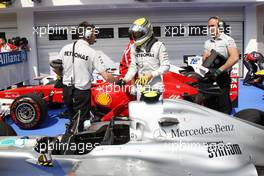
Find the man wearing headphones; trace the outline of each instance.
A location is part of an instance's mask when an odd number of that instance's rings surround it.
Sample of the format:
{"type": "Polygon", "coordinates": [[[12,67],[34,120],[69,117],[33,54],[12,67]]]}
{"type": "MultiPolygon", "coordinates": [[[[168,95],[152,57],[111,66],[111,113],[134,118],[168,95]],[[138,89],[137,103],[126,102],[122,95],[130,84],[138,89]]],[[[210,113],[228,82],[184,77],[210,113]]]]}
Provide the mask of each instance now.
{"type": "Polygon", "coordinates": [[[90,24],[86,21],[79,24],[78,29],[79,40],[73,43],[67,45],[62,48],[58,56],[58,60],[51,61],[51,66],[53,66],[55,73],[63,77],[63,95],[64,101],[68,109],[71,120],[75,120],[73,118],[80,110],[80,120],[79,131],[83,131],[83,122],[90,119],[91,96],[91,92],[90,90],[91,86],[92,76],[94,69],[98,71],[106,81],[111,82],[116,82],[115,78],[109,73],[106,72],[106,68],[103,60],[96,50],[90,47],[90,45],[94,44],[96,40],[95,30],[95,26],[90,24]],[[57,63],[61,61],[62,66],[57,63]]]}
{"type": "Polygon", "coordinates": [[[219,68],[211,69],[209,74],[213,77],[218,84],[222,91],[222,95],[217,97],[213,101],[208,104],[208,107],[219,111],[225,113],[230,114],[232,110],[232,106],[231,101],[229,96],[230,92],[230,82],[231,84],[230,72],[234,64],[236,64],[239,59],[239,53],[234,39],[224,33],[225,23],[217,16],[209,18],[208,23],[209,31],[212,38],[205,42],[204,49],[203,58],[204,62],[211,54],[211,50],[215,50],[217,52],[222,55],[226,62],[219,68]]]}
{"type": "Polygon", "coordinates": [[[138,72],[138,78],[134,83],[144,85],[147,84],[151,88],[161,91],[163,91],[162,75],[169,71],[170,66],[169,61],[168,54],[165,45],[161,42],[157,40],[154,36],[152,24],[145,18],[140,18],[135,20],[129,30],[134,41],[134,43],[131,47],[131,63],[127,72],[123,80],[119,80],[119,85],[125,84],[127,82],[131,81],[138,72]]]}

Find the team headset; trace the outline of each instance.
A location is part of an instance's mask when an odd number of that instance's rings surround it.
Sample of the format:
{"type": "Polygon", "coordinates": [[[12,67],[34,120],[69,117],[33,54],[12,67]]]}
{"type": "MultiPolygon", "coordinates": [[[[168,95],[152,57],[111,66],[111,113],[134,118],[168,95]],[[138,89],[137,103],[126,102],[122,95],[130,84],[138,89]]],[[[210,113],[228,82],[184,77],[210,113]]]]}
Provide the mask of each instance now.
{"type": "Polygon", "coordinates": [[[226,24],[223,20],[219,19],[218,26],[220,28],[225,29],[226,28],[226,24]]]}
{"type": "Polygon", "coordinates": [[[84,32],[84,37],[89,39],[90,38],[91,38],[93,32],[93,28],[91,27],[86,27],[85,31],[84,32]]]}
{"type": "Polygon", "coordinates": [[[218,21],[218,27],[224,30],[223,31],[224,33],[226,26],[225,20],[224,22],[219,16],[215,16],[210,18],[211,19],[217,19],[218,21]]]}

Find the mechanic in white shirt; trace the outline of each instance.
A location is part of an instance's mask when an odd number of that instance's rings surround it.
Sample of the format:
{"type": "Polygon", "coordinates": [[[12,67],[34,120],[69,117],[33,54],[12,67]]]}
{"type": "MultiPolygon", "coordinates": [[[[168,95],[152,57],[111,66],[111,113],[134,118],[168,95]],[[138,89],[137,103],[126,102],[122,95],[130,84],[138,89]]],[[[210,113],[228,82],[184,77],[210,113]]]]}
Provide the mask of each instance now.
{"type": "Polygon", "coordinates": [[[75,120],[73,118],[80,109],[81,115],[80,122],[79,131],[83,131],[83,122],[90,119],[91,99],[91,83],[93,78],[92,74],[94,70],[97,70],[106,81],[110,82],[114,82],[116,81],[112,74],[106,72],[106,68],[104,64],[103,60],[100,55],[97,51],[90,47],[90,45],[94,44],[96,40],[95,30],[95,26],[90,24],[87,22],[82,22],[78,27],[78,34],[80,39],[73,43],[67,45],[62,48],[58,55],[58,59],[62,61],[62,68],[54,68],[55,73],[63,77],[63,95],[64,101],[69,110],[71,120],[75,120]]]}
{"type": "Polygon", "coordinates": [[[131,48],[131,63],[129,67],[128,71],[123,80],[125,83],[131,80],[138,73],[138,77],[139,82],[143,83],[144,82],[152,88],[163,92],[163,86],[162,75],[169,71],[170,66],[169,61],[168,54],[166,50],[165,45],[161,42],[154,38],[153,28],[151,24],[147,19],[143,18],[138,18],[140,19],[135,20],[133,24],[129,29],[132,37],[134,41],[134,45],[131,48]]]}
{"type": "Polygon", "coordinates": [[[209,102],[206,106],[224,113],[230,114],[232,110],[232,106],[230,98],[230,86],[231,82],[230,73],[233,65],[236,64],[239,59],[239,53],[234,39],[224,33],[225,23],[218,16],[214,16],[208,19],[208,25],[211,36],[211,39],[207,40],[204,45],[204,49],[203,58],[204,62],[210,55],[212,50],[216,50],[215,51],[222,55],[225,60],[225,62],[221,67],[210,70],[210,73],[215,79],[222,91],[221,95],[213,98],[212,102],[209,102]]]}

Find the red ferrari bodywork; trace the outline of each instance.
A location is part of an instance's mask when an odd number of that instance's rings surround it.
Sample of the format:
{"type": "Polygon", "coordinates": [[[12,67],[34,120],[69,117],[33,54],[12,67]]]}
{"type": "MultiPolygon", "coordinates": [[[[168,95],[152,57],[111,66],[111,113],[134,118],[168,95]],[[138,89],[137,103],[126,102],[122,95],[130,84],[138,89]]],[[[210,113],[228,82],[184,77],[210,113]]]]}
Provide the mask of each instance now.
{"type": "MultiPolygon", "coordinates": [[[[105,83],[101,84],[94,84],[92,88],[92,106],[104,106],[110,109],[109,113],[105,114],[101,119],[103,121],[107,121],[116,116],[128,116],[128,102],[135,99],[135,97],[130,95],[130,90],[131,86],[129,85],[122,87],[109,83],[105,83]]],[[[176,99],[174,98],[182,99],[184,94],[193,95],[198,94],[198,90],[187,84],[197,82],[197,81],[191,78],[177,74],[172,72],[168,72],[163,76],[164,82],[164,92],[163,97],[167,99],[176,99]]]]}
{"type": "MultiPolygon", "coordinates": [[[[109,112],[102,117],[102,122],[110,119],[114,116],[128,116],[128,102],[135,99],[134,97],[130,95],[130,90],[129,90],[131,86],[127,85],[123,87],[120,87],[111,83],[104,82],[100,83],[92,84],[92,97],[91,99],[93,107],[97,106],[109,109],[109,112]]],[[[56,88],[52,85],[41,85],[37,86],[28,86],[11,89],[0,92],[0,99],[14,99],[22,95],[33,93],[39,94],[44,99],[46,103],[63,103],[63,96],[61,88],[56,88]]],[[[169,72],[163,76],[164,82],[164,92],[163,97],[173,99],[178,98],[182,98],[182,94],[194,95],[198,93],[197,89],[187,84],[195,82],[197,81],[193,79],[173,72],[169,72]]]]}
{"type": "Polygon", "coordinates": [[[46,102],[50,101],[59,103],[63,103],[62,90],[61,88],[54,88],[54,85],[40,85],[38,86],[27,86],[16,88],[5,90],[0,92],[0,99],[14,99],[22,95],[33,93],[35,93],[41,95],[46,102]],[[52,100],[49,99],[52,97],[52,100]]]}

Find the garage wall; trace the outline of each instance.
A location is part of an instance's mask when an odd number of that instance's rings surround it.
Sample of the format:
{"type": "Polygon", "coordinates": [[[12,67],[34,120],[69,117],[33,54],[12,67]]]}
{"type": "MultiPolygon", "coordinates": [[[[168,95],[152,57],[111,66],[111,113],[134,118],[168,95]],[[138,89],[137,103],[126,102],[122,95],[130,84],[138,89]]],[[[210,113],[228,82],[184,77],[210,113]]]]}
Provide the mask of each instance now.
{"type": "Polygon", "coordinates": [[[258,39],[257,37],[258,47],[258,51],[262,53],[263,55],[264,53],[264,5],[261,5],[257,7],[257,33],[258,39]]]}
{"type": "MultiPolygon", "coordinates": [[[[18,63],[9,65],[1,66],[0,69],[0,89],[3,89],[8,87],[11,85],[24,81],[28,79],[28,63],[26,62],[21,62],[23,63],[18,63]]],[[[5,33],[5,37],[8,39],[18,36],[17,25],[17,17],[15,13],[10,13],[6,14],[0,14],[0,33],[5,33]]],[[[4,57],[2,54],[0,58],[4,57]]]]}
{"type": "MultiPolygon", "coordinates": [[[[183,65],[182,58],[183,60],[183,55],[198,54],[202,54],[204,41],[209,38],[206,36],[191,36],[169,37],[165,37],[165,26],[176,26],[180,24],[187,26],[190,25],[206,25],[207,21],[210,16],[218,15],[224,19],[229,19],[225,22],[232,27],[232,36],[236,41],[239,48],[242,52],[243,40],[243,22],[244,18],[243,13],[243,8],[238,8],[234,7],[230,8],[222,8],[214,9],[199,7],[201,8],[172,8],[152,8],[126,9],[92,10],[52,12],[39,12],[35,14],[35,18],[36,26],[58,25],[69,26],[76,25],[81,21],[86,20],[97,25],[101,28],[109,27],[114,29],[114,38],[108,39],[98,39],[94,47],[103,51],[116,62],[120,60],[122,53],[128,42],[128,38],[118,38],[118,27],[129,27],[133,20],[139,17],[145,17],[151,20],[154,26],[161,26],[161,37],[158,38],[164,42],[167,48],[171,62],[172,63],[178,65],[183,65]]],[[[50,71],[48,60],[56,56],[62,46],[73,41],[70,34],[67,36],[67,40],[49,40],[47,35],[37,37],[39,72],[43,74],[48,74],[50,71]]]]}
{"type": "Polygon", "coordinates": [[[15,13],[12,13],[8,14],[0,14],[0,32],[5,32],[6,38],[8,39],[14,37],[18,36],[17,35],[17,22],[16,15],[15,13]]]}

